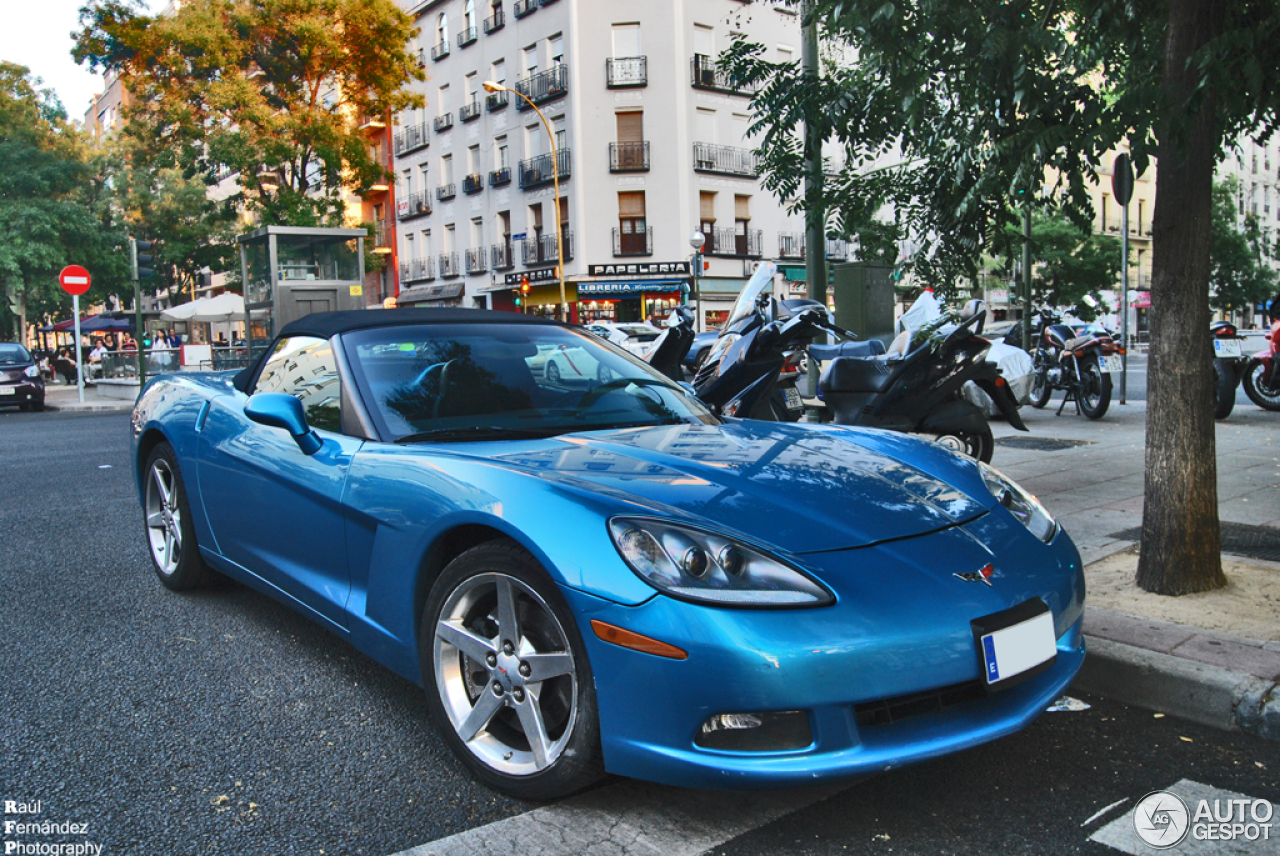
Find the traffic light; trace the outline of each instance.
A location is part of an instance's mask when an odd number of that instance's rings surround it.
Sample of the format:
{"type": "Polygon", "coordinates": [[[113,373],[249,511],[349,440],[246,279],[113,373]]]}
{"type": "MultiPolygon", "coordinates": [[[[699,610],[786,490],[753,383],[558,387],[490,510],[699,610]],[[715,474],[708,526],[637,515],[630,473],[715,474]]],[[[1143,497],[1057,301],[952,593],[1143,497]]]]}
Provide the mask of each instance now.
{"type": "Polygon", "coordinates": [[[522,295],[527,295],[530,290],[530,285],[528,277],[524,276],[522,279],[520,288],[522,295]]]}
{"type": "Polygon", "coordinates": [[[153,252],[155,247],[155,242],[130,238],[130,246],[132,279],[136,281],[154,276],[156,271],[150,266],[154,260],[153,252]]]}
{"type": "Polygon", "coordinates": [[[142,337],[141,341],[143,349],[149,349],[153,342],[153,337],[151,332],[145,332],[142,337]]]}

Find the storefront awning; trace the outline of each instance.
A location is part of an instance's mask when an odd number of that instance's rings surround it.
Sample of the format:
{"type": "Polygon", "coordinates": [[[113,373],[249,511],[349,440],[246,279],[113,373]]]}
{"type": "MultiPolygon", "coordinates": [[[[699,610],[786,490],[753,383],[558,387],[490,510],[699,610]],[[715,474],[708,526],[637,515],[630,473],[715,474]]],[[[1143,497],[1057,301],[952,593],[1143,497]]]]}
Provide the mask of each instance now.
{"type": "Polygon", "coordinates": [[[620,281],[608,282],[602,281],[578,282],[577,289],[579,299],[584,299],[637,296],[647,292],[678,292],[682,290],[684,282],[676,280],[641,280],[637,281],[620,281]]]}
{"type": "Polygon", "coordinates": [[[429,301],[452,299],[459,297],[463,291],[463,282],[416,286],[402,289],[397,297],[397,306],[408,306],[429,301]]]}

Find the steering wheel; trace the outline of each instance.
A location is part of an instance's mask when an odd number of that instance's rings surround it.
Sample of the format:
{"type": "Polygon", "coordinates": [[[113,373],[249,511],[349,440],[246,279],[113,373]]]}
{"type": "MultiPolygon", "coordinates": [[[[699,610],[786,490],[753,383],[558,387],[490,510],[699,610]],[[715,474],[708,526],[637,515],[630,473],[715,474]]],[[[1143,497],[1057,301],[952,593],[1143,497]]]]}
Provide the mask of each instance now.
{"type": "Polygon", "coordinates": [[[632,384],[639,386],[658,386],[669,387],[670,385],[667,381],[654,378],[640,377],[631,377],[629,378],[618,378],[599,385],[587,391],[574,409],[574,415],[579,418],[594,406],[595,402],[605,395],[616,390],[632,384]]]}

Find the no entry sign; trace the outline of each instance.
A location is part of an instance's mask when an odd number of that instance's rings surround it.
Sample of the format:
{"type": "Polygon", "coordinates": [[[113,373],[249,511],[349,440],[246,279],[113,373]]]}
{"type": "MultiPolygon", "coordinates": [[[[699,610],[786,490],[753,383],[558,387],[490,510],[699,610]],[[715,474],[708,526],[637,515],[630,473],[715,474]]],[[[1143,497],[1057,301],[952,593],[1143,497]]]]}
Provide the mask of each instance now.
{"type": "Polygon", "coordinates": [[[90,273],[83,267],[76,265],[68,265],[59,273],[59,281],[62,289],[70,295],[77,296],[84,294],[90,288],[91,280],[90,273]]]}

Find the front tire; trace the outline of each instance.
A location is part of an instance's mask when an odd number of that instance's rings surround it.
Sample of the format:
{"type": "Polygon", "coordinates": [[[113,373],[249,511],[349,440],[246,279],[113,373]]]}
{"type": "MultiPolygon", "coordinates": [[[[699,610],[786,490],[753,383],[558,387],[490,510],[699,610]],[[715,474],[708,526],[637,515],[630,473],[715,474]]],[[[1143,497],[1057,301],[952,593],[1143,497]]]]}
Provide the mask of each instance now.
{"type": "Polygon", "coordinates": [[[1232,412],[1235,404],[1236,392],[1236,384],[1233,370],[1227,366],[1223,360],[1215,360],[1213,364],[1215,397],[1214,416],[1216,420],[1222,420],[1228,418],[1232,412]]]}
{"type": "Polygon", "coordinates": [[[144,510],[147,539],[154,570],[162,583],[171,590],[182,591],[208,584],[212,575],[200,555],[188,500],[174,450],[167,442],[162,442],[151,451],[144,466],[144,510]]]}
{"type": "Polygon", "coordinates": [[[1029,403],[1037,409],[1042,409],[1047,405],[1052,395],[1052,390],[1047,380],[1048,369],[1039,368],[1035,371],[1032,390],[1030,394],[1029,403]]]}
{"type": "Polygon", "coordinates": [[[1247,396],[1258,406],[1269,411],[1280,411],[1280,379],[1273,378],[1273,389],[1268,389],[1263,382],[1263,376],[1266,367],[1261,360],[1251,359],[1246,365],[1243,377],[1243,383],[1247,396]]]}
{"type": "Polygon", "coordinates": [[[420,621],[420,654],[429,708],[449,746],[480,780],[494,789],[522,799],[551,799],[566,796],[591,784],[603,775],[598,719],[591,668],[574,618],[559,591],[536,560],[515,543],[503,539],[476,546],[450,562],[433,585],[420,621]]]}
{"type": "Polygon", "coordinates": [[[1101,419],[1106,413],[1110,403],[1112,391],[1112,381],[1109,374],[1102,372],[1098,357],[1093,355],[1084,358],[1079,364],[1080,380],[1078,401],[1085,416],[1092,420],[1101,419]]]}

